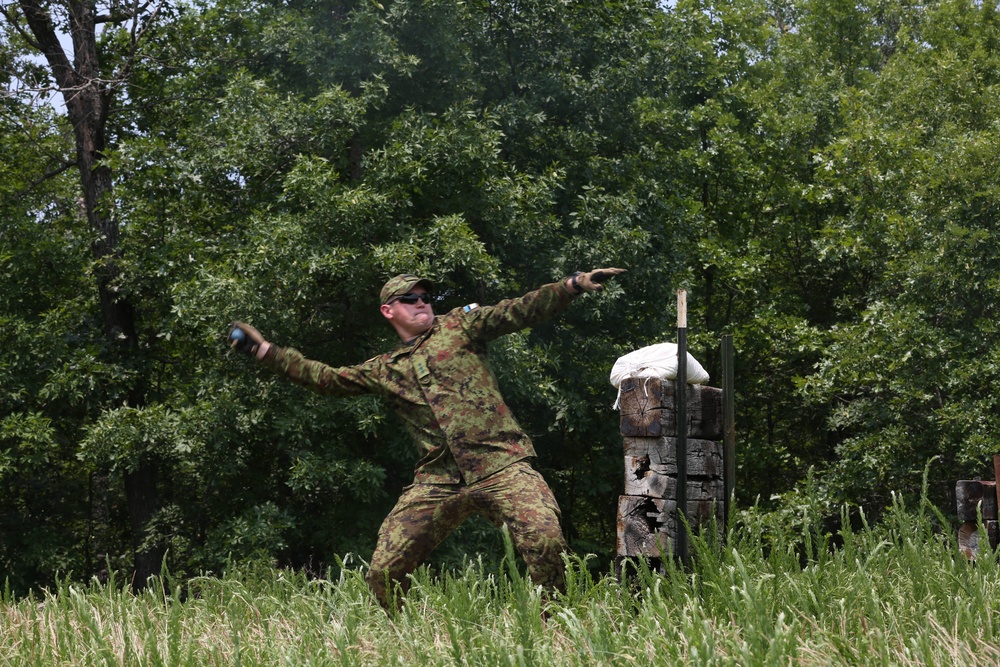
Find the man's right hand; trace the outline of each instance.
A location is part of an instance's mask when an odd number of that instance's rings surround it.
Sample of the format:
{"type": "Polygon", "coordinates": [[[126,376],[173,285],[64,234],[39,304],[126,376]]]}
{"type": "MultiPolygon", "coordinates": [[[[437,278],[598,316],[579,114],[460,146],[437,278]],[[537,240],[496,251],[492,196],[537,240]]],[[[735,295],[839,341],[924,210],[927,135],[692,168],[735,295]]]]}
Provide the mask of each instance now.
{"type": "Polygon", "coordinates": [[[253,327],[247,324],[240,322],[235,322],[231,325],[227,339],[231,347],[239,351],[255,356],[263,343],[265,342],[263,336],[253,327]]]}

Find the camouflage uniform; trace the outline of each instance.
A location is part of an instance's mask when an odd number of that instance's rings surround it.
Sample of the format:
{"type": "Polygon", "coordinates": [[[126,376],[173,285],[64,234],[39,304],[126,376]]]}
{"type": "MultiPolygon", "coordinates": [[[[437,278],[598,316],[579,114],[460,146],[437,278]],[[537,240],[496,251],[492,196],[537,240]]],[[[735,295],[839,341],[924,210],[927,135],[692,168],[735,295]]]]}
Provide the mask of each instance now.
{"type": "Polygon", "coordinates": [[[506,524],[534,582],[559,588],[562,584],[561,553],[567,548],[559,524],[560,510],[547,484],[526,460],[536,455],[531,441],[514,418],[504,400],[487,359],[487,342],[542,322],[563,311],[576,296],[561,282],[546,285],[521,297],[484,307],[473,304],[438,316],[429,330],[389,352],[358,365],[335,368],[306,358],[294,349],[271,346],[262,360],[271,369],[312,390],[336,396],[379,394],[403,420],[422,456],[416,466],[414,483],[406,488],[381,528],[368,579],[382,606],[392,606],[393,582],[406,591],[408,573],[412,572],[448,534],[472,514],[481,514],[497,525],[506,524]]]}

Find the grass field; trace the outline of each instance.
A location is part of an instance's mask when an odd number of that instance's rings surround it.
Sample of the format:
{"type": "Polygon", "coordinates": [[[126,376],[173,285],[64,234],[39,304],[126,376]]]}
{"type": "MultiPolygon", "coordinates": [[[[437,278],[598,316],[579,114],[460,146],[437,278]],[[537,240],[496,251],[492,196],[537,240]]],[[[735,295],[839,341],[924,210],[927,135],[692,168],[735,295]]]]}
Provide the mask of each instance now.
{"type": "Polygon", "coordinates": [[[592,575],[582,559],[570,559],[567,594],[547,602],[511,566],[498,575],[473,562],[462,572],[434,576],[420,572],[401,612],[391,619],[373,603],[359,569],[347,567],[334,579],[314,580],[297,573],[266,568],[245,568],[222,577],[200,578],[176,586],[160,579],[143,594],[134,595],[113,584],[65,585],[28,600],[5,595],[0,606],[0,665],[558,665],[1000,665],[1000,570],[994,556],[982,556],[972,564],[959,554],[952,532],[932,506],[907,509],[898,504],[879,523],[823,535],[806,515],[787,536],[752,511],[730,533],[725,547],[694,541],[690,568],[669,567],[663,575],[641,570],[625,587],[612,574],[592,575]]]}

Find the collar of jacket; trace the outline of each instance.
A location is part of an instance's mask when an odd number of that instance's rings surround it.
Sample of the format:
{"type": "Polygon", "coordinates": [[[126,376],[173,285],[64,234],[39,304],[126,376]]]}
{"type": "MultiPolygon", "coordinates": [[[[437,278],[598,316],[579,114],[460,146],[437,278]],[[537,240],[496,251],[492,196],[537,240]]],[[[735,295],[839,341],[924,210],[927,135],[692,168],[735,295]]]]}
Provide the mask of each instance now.
{"type": "Polygon", "coordinates": [[[397,358],[408,356],[421,344],[437,329],[439,316],[435,318],[435,321],[431,328],[409,341],[404,342],[389,353],[389,360],[394,362],[397,358]]]}

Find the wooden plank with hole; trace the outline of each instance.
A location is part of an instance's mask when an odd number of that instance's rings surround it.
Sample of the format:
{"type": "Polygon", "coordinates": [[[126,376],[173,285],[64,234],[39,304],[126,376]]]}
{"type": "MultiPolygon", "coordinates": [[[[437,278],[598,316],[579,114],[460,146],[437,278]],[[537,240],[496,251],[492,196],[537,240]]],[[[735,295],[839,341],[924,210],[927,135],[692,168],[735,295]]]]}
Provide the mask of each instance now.
{"type": "MultiPolygon", "coordinates": [[[[664,548],[668,554],[679,527],[675,499],[624,495],[619,497],[616,547],[618,556],[629,556],[662,557],[664,548]]],[[[702,527],[714,518],[721,538],[723,502],[716,500],[697,500],[689,499],[687,503],[687,519],[693,527],[702,527]]]]}

